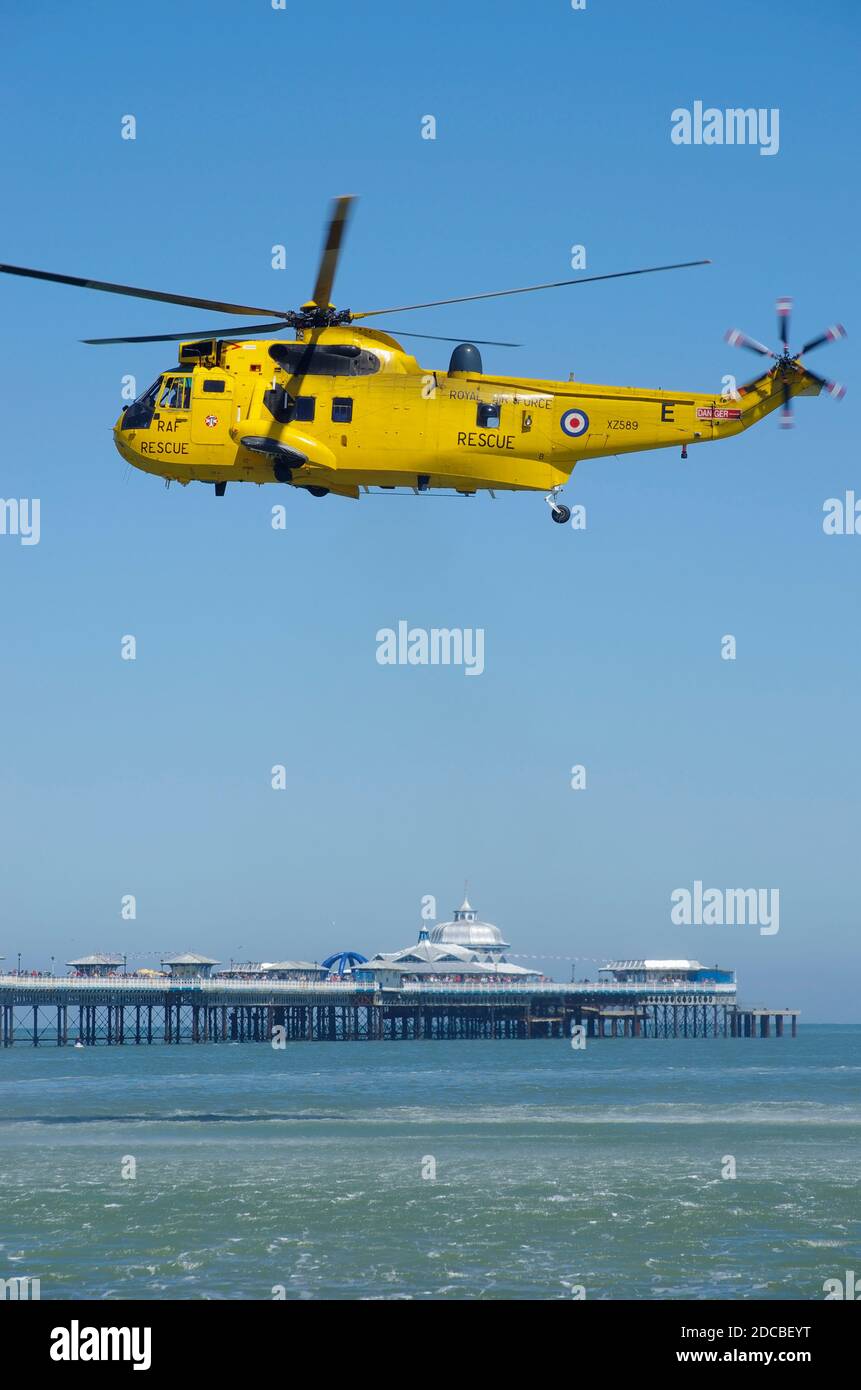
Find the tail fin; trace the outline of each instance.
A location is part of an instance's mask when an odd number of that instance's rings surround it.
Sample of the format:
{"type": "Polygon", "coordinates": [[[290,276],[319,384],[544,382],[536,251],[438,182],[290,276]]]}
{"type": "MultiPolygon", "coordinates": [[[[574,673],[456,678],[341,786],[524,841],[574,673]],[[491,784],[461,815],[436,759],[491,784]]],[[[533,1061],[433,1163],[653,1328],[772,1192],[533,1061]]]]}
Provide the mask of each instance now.
{"type": "Polygon", "coordinates": [[[789,364],[779,363],[760,376],[738,388],[742,414],[743,427],[747,428],[777,409],[783,409],[785,423],[791,423],[791,399],[798,395],[818,396],[826,383],[820,378],[809,373],[799,364],[794,362],[789,364]]]}

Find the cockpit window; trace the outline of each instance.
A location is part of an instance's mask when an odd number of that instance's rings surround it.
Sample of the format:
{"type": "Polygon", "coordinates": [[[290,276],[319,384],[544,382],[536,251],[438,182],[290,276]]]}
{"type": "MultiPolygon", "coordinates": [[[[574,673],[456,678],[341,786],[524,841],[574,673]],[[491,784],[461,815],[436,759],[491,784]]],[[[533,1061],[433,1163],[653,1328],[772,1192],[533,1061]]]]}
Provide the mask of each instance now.
{"type": "Polygon", "coordinates": [[[135,404],[154,404],[162,379],[160,376],[146,391],[136,398],[135,404]]]}
{"type": "Polygon", "coordinates": [[[122,428],[127,430],[134,429],[148,429],[151,425],[156,403],[162,384],[162,378],[160,377],[122,413],[122,428]]]}
{"type": "Polygon", "coordinates": [[[190,409],[192,377],[188,376],[166,377],[158,404],[160,409],[179,409],[186,410],[190,409]]]}

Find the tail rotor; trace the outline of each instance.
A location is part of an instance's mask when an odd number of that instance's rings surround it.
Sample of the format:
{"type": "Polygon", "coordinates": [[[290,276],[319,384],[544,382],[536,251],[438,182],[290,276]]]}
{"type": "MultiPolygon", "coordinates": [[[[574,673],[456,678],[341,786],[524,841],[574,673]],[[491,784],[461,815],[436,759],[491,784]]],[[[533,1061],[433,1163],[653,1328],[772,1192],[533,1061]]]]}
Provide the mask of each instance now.
{"type": "MultiPolygon", "coordinates": [[[[780,354],[735,328],[724,335],[731,346],[742,348],[772,359],[774,363],[770,374],[779,374],[782,387],[781,428],[790,428],[794,425],[792,382],[799,372],[813,379],[834,399],[843,399],[846,387],[813,373],[799,362],[802,356],[828,343],[837,341],[847,336],[845,328],[840,324],[834,324],[815,337],[807,341],[797,353],[793,353],[789,345],[790,322],[793,304],[790,297],[779,297],[776,302],[777,324],[781,349],[780,354]]],[[[762,378],[757,378],[738,389],[742,396],[762,378]]]]}

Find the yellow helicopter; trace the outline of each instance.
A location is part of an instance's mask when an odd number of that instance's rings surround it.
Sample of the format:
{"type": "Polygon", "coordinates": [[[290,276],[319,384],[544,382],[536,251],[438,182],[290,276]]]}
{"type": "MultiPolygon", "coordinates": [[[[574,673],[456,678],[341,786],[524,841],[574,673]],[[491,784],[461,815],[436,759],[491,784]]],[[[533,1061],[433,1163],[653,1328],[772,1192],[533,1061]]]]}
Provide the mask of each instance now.
{"type": "MultiPolygon", "coordinates": [[[[353,198],[341,197],[334,202],[312,298],[298,310],[259,308],[2,265],[4,273],[239,316],[262,315],[267,322],[189,333],[83,340],[95,344],[179,342],[178,365],[166,371],[118,418],[113,435],[121,456],[136,467],[178,483],[205,482],[223,496],[228,482],[281,483],[303,488],[316,497],[332,494],[354,498],[373,489],[449,490],[470,496],[479,490],[543,491],[555,523],[567,523],[571,510],[559,501],[559,493],[580,460],[674,446],[685,447],[739,433],[780,407],[784,424],[791,424],[791,400],[795,395],[843,394],[843,388],[808,371],[799,360],[803,354],[846,333],[836,324],[792,354],[788,345],[789,300],[778,300],[779,353],[733,329],[727,340],[773,360],[769,369],[728,396],[484,375],[479,346],[513,347],[517,344],[434,338],[455,344],[447,371],[425,368],[388,332],[352,325],[373,317],[708,264],[698,260],[363,312],[335,309],[330,300],[353,198]],[[295,339],[246,337],[285,328],[295,329],[295,339]]],[[[404,337],[431,338],[435,335],[402,333],[404,337]]]]}

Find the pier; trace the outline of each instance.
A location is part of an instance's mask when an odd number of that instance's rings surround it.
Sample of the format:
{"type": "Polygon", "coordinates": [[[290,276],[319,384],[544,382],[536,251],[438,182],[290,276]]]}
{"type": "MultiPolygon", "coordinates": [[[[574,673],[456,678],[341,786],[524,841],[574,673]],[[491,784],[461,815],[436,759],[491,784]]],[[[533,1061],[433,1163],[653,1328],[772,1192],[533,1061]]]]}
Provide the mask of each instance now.
{"type": "Polygon", "coordinates": [[[761,1038],[797,1036],[798,1010],[738,1004],[735,984],[578,982],[454,983],[404,983],[398,988],[375,988],[338,977],[306,983],[291,980],[247,981],[228,979],[77,978],[0,976],[0,1046],[134,1045],[209,1043],[389,1040],[565,1038],[579,1025],[587,1039],[640,1038],[761,1038]]]}

